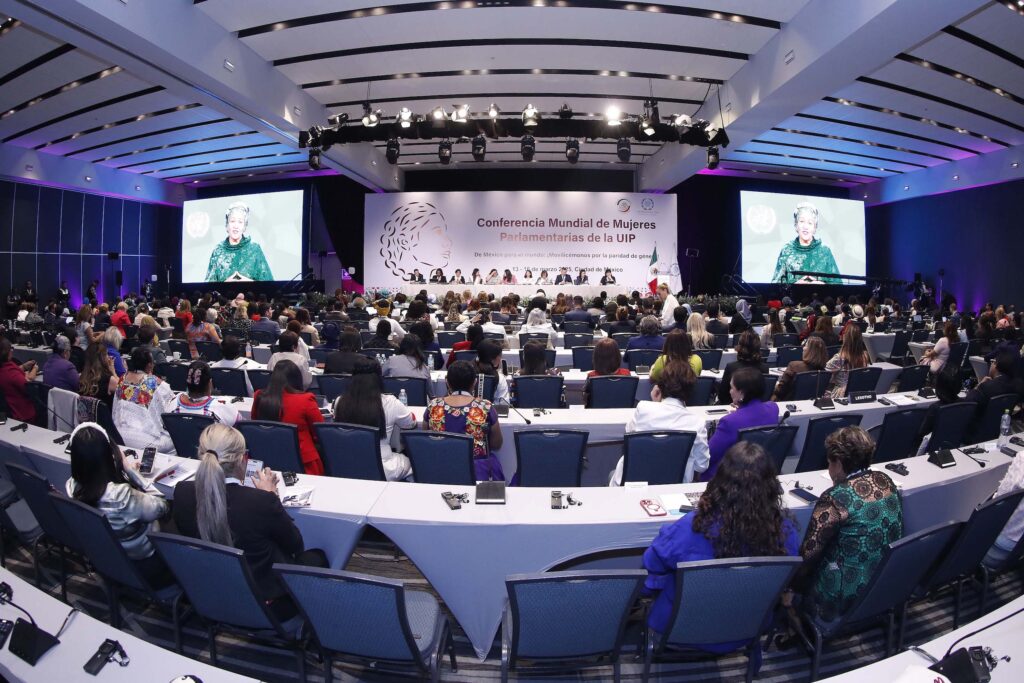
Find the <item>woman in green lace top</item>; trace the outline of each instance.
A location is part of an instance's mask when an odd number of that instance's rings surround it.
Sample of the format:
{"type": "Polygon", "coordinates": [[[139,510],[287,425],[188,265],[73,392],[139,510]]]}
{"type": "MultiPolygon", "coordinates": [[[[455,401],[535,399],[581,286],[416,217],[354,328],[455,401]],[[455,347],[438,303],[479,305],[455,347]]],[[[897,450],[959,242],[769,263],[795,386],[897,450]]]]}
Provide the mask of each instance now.
{"type": "MultiPolygon", "coordinates": [[[[802,202],[797,205],[794,211],[794,225],[797,236],[783,247],[779,254],[771,281],[789,284],[798,281],[802,276],[791,275],[791,271],[806,271],[824,273],[839,274],[839,270],[830,248],[824,244],[816,235],[818,223],[818,209],[810,202],[802,202]]],[[[837,277],[815,277],[814,281],[840,285],[841,279],[837,277]]]]}
{"type": "Polygon", "coordinates": [[[829,474],[835,484],[823,493],[816,503],[801,550],[804,564],[795,586],[805,594],[803,609],[826,621],[834,620],[847,611],[866,588],[887,545],[903,536],[903,518],[901,497],[894,483],[885,473],[868,470],[876,446],[868,433],[859,427],[846,427],[830,435],[825,442],[829,474]]]}
{"type": "Polygon", "coordinates": [[[237,273],[242,278],[255,281],[267,281],[273,279],[270,267],[260,246],[252,241],[247,234],[249,208],[244,202],[234,202],[228,208],[225,215],[227,237],[215,247],[210,258],[206,278],[207,282],[221,282],[226,281],[237,273]]]}

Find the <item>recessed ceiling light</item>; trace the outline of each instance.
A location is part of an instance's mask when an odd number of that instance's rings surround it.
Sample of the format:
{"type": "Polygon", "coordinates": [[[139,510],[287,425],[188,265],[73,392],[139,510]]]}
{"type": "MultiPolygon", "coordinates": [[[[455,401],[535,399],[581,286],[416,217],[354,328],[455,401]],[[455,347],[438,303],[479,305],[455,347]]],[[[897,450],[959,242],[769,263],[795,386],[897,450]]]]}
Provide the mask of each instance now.
{"type": "Polygon", "coordinates": [[[906,185],[902,188],[906,191],[910,189],[910,186],[908,185],[906,185]]]}
{"type": "Polygon", "coordinates": [[[142,189],[141,185],[135,185],[135,189],[136,191],[140,191],[142,189]]]}
{"type": "Polygon", "coordinates": [[[93,179],[92,176],[86,175],[84,178],[86,182],[92,182],[93,179]]]}
{"type": "Polygon", "coordinates": [[[953,175],[952,179],[955,181],[959,180],[960,176],[958,174],[954,174],[956,175],[953,175]]]}
{"type": "Polygon", "coordinates": [[[226,59],[223,62],[223,67],[230,72],[234,72],[235,66],[230,60],[226,59]]]}
{"type": "Polygon", "coordinates": [[[1019,162],[1015,161],[1011,163],[1011,167],[1014,168],[1018,168],[1019,166],[1019,162]]]}

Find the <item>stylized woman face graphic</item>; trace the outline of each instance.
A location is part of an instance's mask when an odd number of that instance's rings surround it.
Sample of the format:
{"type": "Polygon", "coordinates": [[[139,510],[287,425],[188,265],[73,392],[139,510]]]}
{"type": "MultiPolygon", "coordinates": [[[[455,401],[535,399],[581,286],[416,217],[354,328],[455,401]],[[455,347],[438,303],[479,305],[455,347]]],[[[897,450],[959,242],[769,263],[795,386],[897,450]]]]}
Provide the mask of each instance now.
{"type": "Polygon", "coordinates": [[[800,240],[800,244],[805,246],[810,245],[814,238],[816,231],[816,219],[812,212],[805,211],[799,211],[796,223],[796,231],[800,240]]]}
{"type": "Polygon", "coordinates": [[[232,211],[228,217],[226,229],[230,244],[238,244],[244,235],[246,227],[246,217],[243,211],[232,211]]]}
{"type": "Polygon", "coordinates": [[[432,205],[425,202],[411,202],[396,209],[386,222],[380,239],[381,245],[380,254],[385,258],[385,264],[396,275],[403,275],[411,272],[412,268],[422,266],[429,271],[448,266],[451,256],[452,242],[448,235],[444,216],[432,205]]]}
{"type": "Polygon", "coordinates": [[[450,259],[452,243],[447,234],[447,228],[443,221],[435,216],[419,233],[418,245],[413,253],[414,257],[422,263],[431,267],[442,268],[448,265],[450,259]]]}

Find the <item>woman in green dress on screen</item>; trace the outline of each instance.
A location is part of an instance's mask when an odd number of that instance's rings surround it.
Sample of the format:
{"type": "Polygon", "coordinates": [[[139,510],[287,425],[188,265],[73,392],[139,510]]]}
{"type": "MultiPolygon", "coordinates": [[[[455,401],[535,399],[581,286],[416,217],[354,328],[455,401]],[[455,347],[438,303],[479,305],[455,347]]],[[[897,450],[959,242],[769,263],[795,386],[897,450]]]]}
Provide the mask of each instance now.
{"type": "MultiPolygon", "coordinates": [[[[818,209],[808,201],[797,204],[794,213],[794,225],[797,235],[792,241],[786,243],[779,254],[771,281],[785,284],[789,284],[803,280],[802,276],[791,275],[792,271],[806,271],[822,273],[839,274],[838,268],[830,248],[824,244],[816,235],[818,222],[818,209]]],[[[816,283],[841,284],[841,279],[837,277],[822,277],[806,276],[816,283]]]]}
{"type": "Polygon", "coordinates": [[[243,202],[235,202],[228,207],[225,216],[227,237],[215,247],[210,257],[206,278],[207,282],[222,282],[232,279],[239,280],[266,281],[274,279],[263,251],[247,234],[249,207],[243,202]]]}

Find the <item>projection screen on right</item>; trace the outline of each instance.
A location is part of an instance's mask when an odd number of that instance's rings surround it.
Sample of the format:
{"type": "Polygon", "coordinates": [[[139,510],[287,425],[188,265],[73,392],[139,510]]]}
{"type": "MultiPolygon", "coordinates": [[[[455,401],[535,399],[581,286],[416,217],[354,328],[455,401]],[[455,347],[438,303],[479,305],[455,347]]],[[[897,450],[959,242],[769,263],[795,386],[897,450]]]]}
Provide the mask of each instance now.
{"type": "Polygon", "coordinates": [[[841,284],[845,282],[839,275],[862,276],[866,274],[864,205],[861,201],[794,194],[740,191],[741,219],[742,278],[751,283],[776,283],[821,282],[829,284],[841,284]],[[827,274],[820,276],[793,275],[794,271],[807,271],[827,274]]]}

